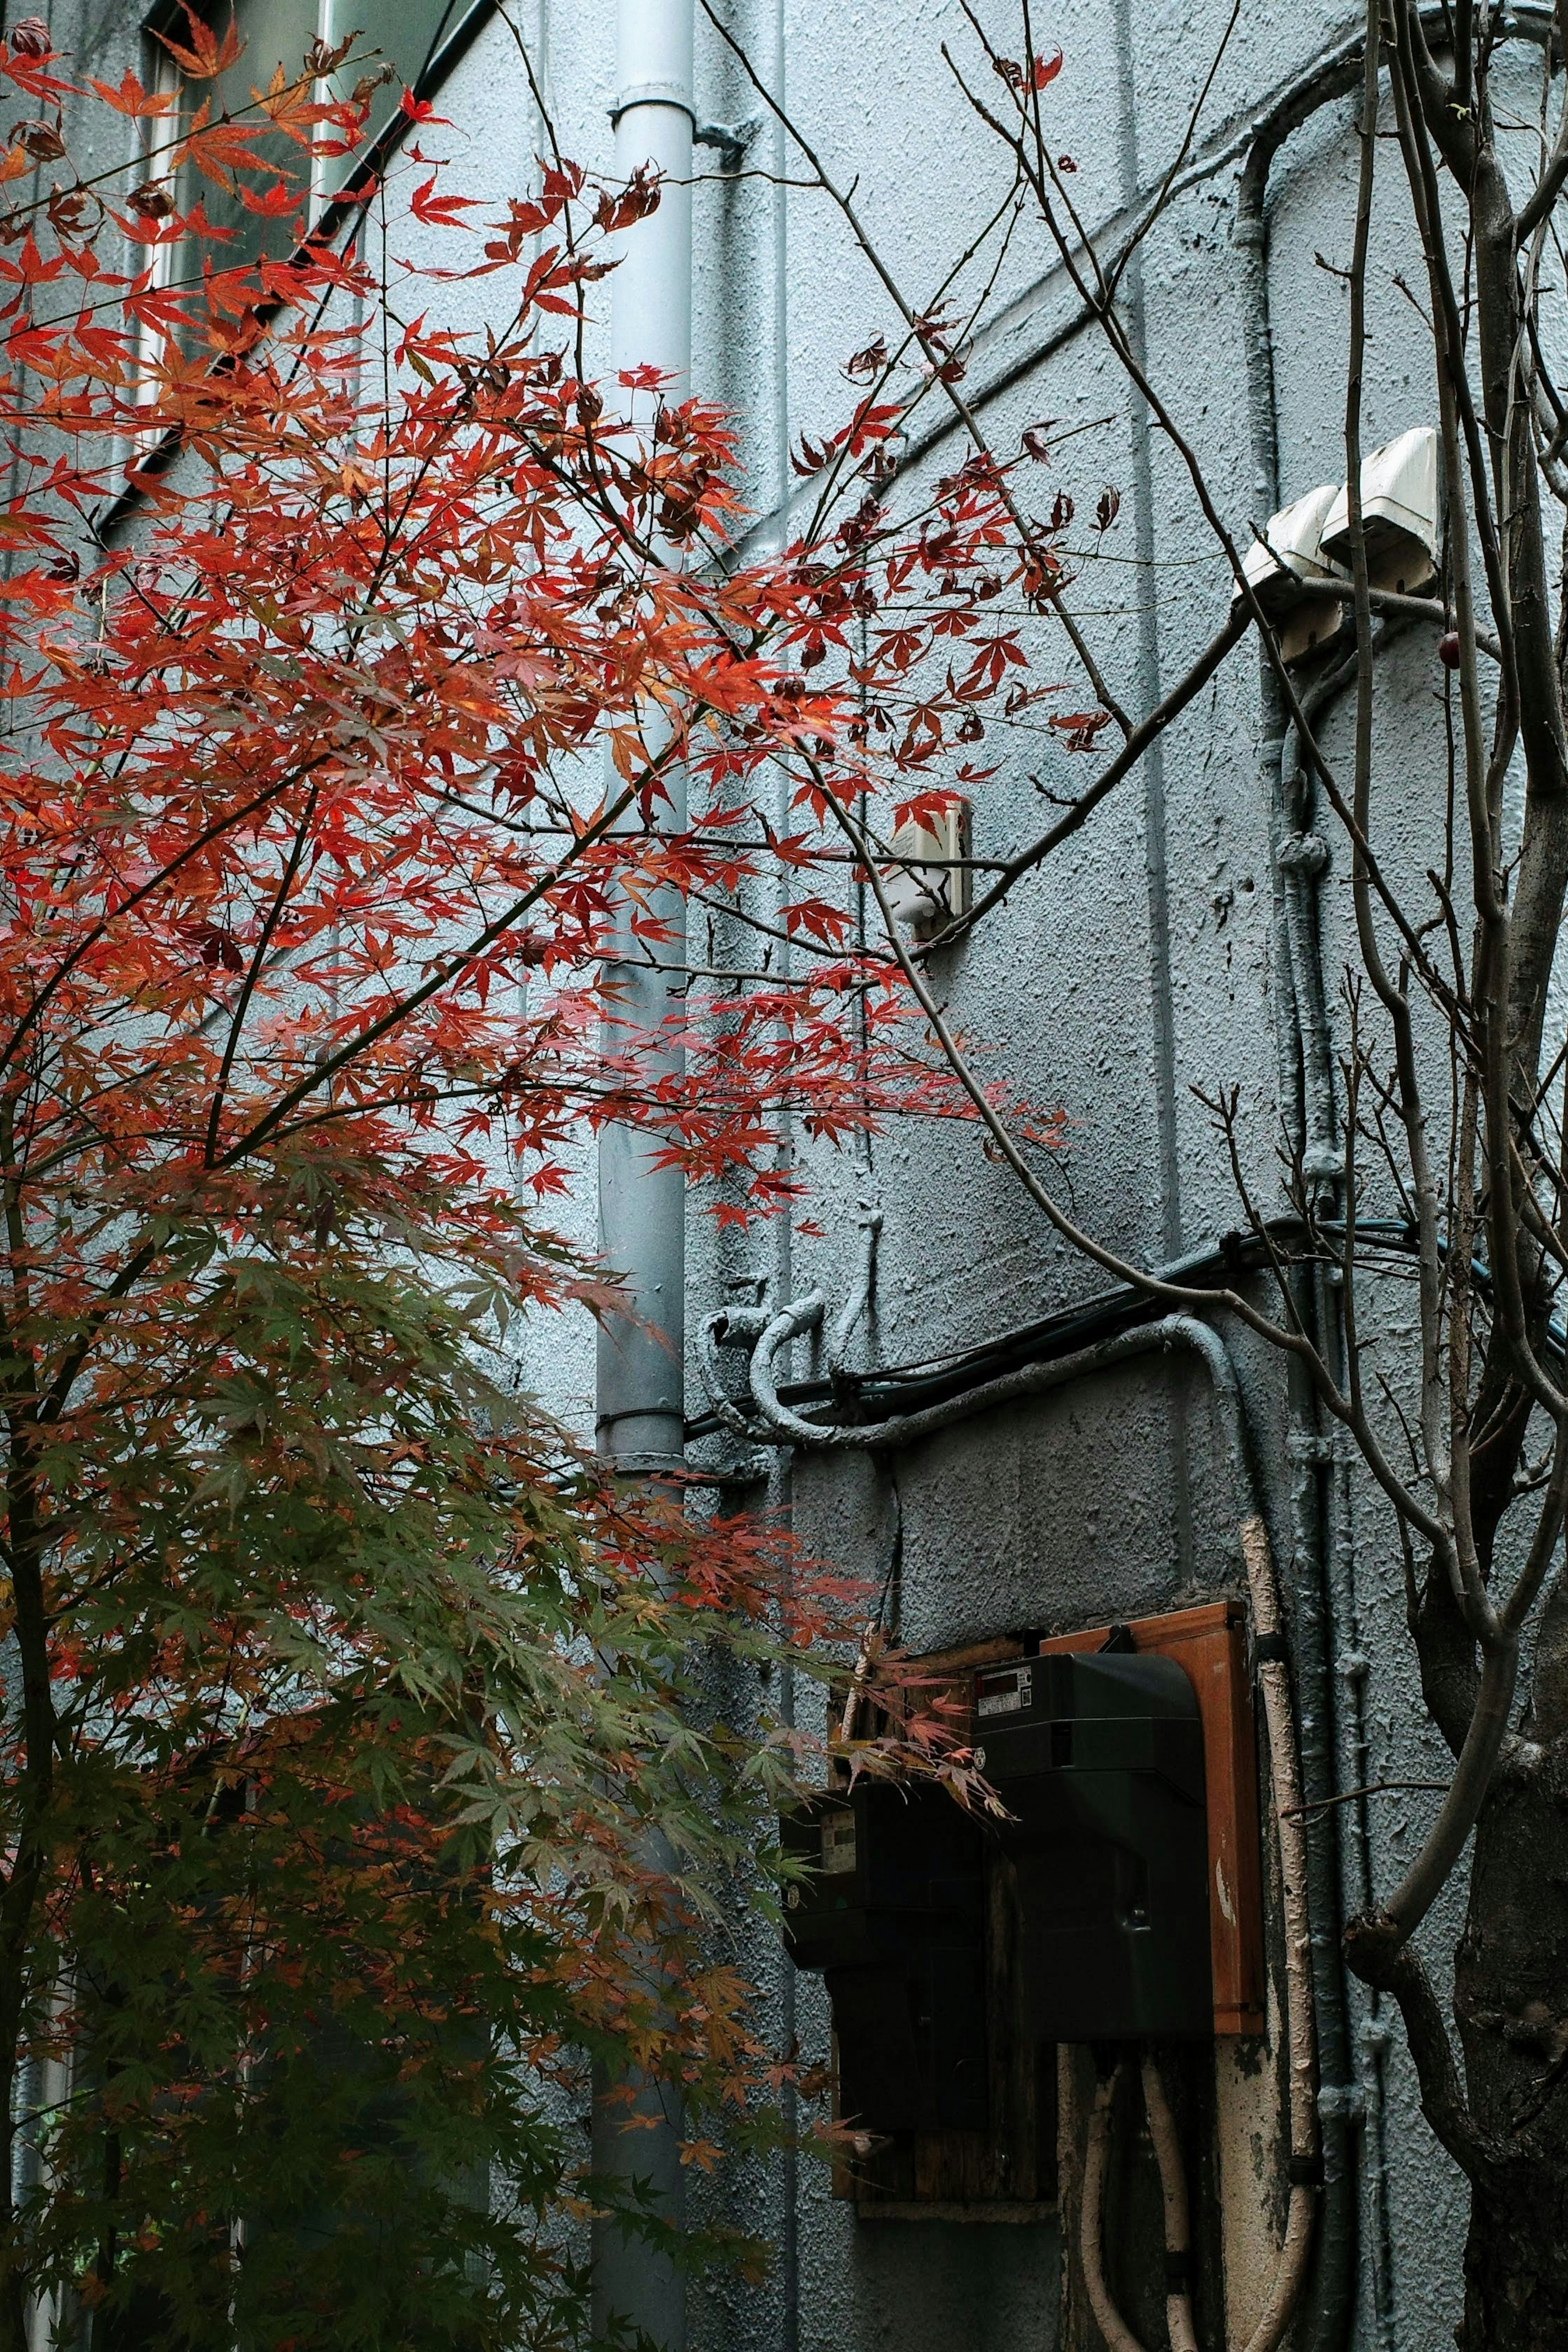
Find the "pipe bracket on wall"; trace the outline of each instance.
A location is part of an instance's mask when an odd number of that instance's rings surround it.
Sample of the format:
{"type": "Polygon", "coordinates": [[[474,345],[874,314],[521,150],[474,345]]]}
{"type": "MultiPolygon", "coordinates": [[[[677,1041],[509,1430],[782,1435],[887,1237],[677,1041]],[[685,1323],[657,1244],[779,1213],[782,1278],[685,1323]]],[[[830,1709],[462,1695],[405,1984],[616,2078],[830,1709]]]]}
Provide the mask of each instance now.
{"type": "Polygon", "coordinates": [[[693,131],[693,143],[718,152],[721,169],[726,173],[739,170],[747,150],[763,126],[763,117],[757,112],[735,123],[695,121],[693,131]]]}
{"type": "Polygon", "coordinates": [[[622,116],[635,108],[645,105],[671,106],[687,114],[695,126],[696,119],[689,89],[677,79],[646,79],[630,84],[619,91],[608,116],[613,125],[617,125],[622,116]]]}

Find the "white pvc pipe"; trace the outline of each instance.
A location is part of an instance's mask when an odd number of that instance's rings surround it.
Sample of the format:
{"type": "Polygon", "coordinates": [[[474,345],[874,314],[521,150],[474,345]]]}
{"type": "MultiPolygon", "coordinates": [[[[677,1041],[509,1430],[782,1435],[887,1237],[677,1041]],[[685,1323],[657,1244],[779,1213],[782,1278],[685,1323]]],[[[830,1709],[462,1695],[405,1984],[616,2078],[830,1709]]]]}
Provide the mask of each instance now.
{"type": "MultiPolygon", "coordinates": [[[[683,401],[689,387],[691,322],[692,0],[618,0],[615,172],[624,179],[650,163],[662,180],[658,208],[623,235],[620,264],[611,278],[611,374],[605,399],[637,424],[651,420],[658,401],[683,401]],[[658,394],[620,391],[614,378],[640,367],[656,367],[666,381],[658,394]]],[[[685,1176],[650,1164],[654,1143],[632,1129],[609,1126],[599,1137],[599,1248],[604,1264],[622,1276],[629,1313],[605,1317],[597,1339],[596,1426],[600,1454],[620,1472],[655,1475],[681,1466],[684,1452],[685,1176]]],[[[592,2324],[595,2339],[622,2328],[671,2352],[685,2352],[686,2317],[682,2274],[662,2252],[605,2217],[594,2223],[592,2324]]],[[[647,2079],[633,2084],[633,2111],[616,2101],[608,2079],[595,2077],[593,2126],[594,2171],[646,2186],[664,2219],[679,2228],[682,2211],[682,2124],[676,2093],[647,2079]]],[[[680,1069],[680,1050],[659,1042],[663,1023],[682,1009],[685,905],[677,892],[664,892],[654,902],[671,930],[651,970],[634,942],[624,905],[607,975],[615,1001],[609,1050],[626,1050],[627,1028],[642,1033],[648,1082],[680,1069]]],[[[684,771],[671,768],[664,775],[670,803],[657,805],[659,825],[675,832],[686,826],[684,771]]],[[[660,750],[652,712],[644,720],[650,753],[660,750]]]]}
{"type": "MultiPolygon", "coordinates": [[[[652,363],[676,379],[668,396],[679,401],[688,395],[690,364],[691,319],[692,0],[619,0],[614,170],[621,180],[651,161],[663,180],[658,209],[624,235],[622,262],[612,278],[611,349],[614,372],[652,363]]],[[[651,415],[651,403],[640,401],[637,413],[651,415]]]]}
{"type": "Polygon", "coordinates": [[[1079,2252],[1087,2295],[1093,2316],[1109,2352],[1144,2352],[1116,2306],[1104,2273],[1102,2237],[1104,2196],[1110,2153],[1111,2114],[1117,2089],[1126,2070],[1125,2059],[1119,2061],[1113,2072],[1099,2080],[1088,2130],[1080,2215],[1079,2252]]]}
{"type": "MultiPolygon", "coordinates": [[[[662,180],[658,209],[624,233],[611,284],[611,382],[605,392],[635,421],[650,422],[659,399],[679,403],[689,392],[691,335],[692,0],[619,0],[614,170],[623,179],[650,163],[662,180]],[[657,368],[667,380],[660,393],[621,391],[613,379],[643,367],[657,368]]],[[[600,1454],[625,1472],[656,1474],[681,1467],[684,1453],[685,1178],[681,1171],[652,1165],[656,1143],[632,1129],[611,1126],[599,1139],[599,1244],[602,1261],[622,1276],[629,1312],[604,1319],[597,1341],[596,1433],[600,1454]]],[[[623,903],[606,978],[615,997],[606,1050],[618,1054],[639,1037],[647,1083],[680,1075],[680,1049],[658,1043],[664,1024],[683,1011],[685,907],[678,892],[665,891],[651,903],[670,931],[650,962],[632,937],[629,908],[623,903]]],[[[661,780],[669,800],[656,802],[656,820],[665,830],[685,830],[684,771],[671,767],[661,780]]],[[[658,752],[658,712],[651,708],[643,718],[650,754],[658,752]]]]}

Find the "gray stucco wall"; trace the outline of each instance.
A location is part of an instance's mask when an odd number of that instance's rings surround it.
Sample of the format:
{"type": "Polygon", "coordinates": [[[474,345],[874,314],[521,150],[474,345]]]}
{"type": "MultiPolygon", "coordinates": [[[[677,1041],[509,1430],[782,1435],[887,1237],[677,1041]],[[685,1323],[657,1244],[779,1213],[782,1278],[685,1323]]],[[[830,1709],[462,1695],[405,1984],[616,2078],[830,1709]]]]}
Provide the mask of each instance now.
{"type": "MultiPolygon", "coordinates": [[[[998,1076],[1068,1113],[1071,1194],[1083,1223],[1144,1265],[1213,1241],[1239,1221],[1233,1186],[1194,1087],[1240,1087],[1244,1156],[1263,1208],[1280,1206],[1267,821],[1257,776],[1257,669],[1244,646],[1170,736],[1156,767],[1131,776],[1062,854],[936,968],[942,992],[998,1076]]],[[[902,1637],[917,1648],[1026,1624],[1058,1629],[1237,1589],[1234,1509],[1202,1384],[1172,1361],[971,1423],[897,1461],[902,1637]]],[[[745,1276],[841,1298],[852,1277],[858,1204],[874,1198],[884,1216],[875,1308],[856,1342],[861,1364],[909,1362],[974,1340],[1100,1289],[1104,1277],[1054,1241],[1014,1182],[963,1129],[908,1127],[837,1155],[793,1142],[808,1188],[798,1216],[821,1230],[723,1239],[692,1202],[689,1328],[745,1276]]],[[[1037,416],[1088,426],[1039,484],[1089,507],[1105,481],[1121,489],[1121,517],[1098,553],[1086,548],[1076,600],[1106,671],[1135,712],[1177,676],[1222,620],[1230,589],[1175,452],[1142,430],[1120,373],[1091,331],[1068,333],[1077,300],[1037,226],[1023,222],[997,284],[965,388],[1003,450],[1037,416]]],[[[816,2167],[751,2168],[715,2192],[792,2252],[765,2285],[698,2298],[694,2336],[704,2351],[990,2352],[1051,2340],[1059,2248],[1053,2226],[858,2225],[816,2167]]],[[[727,20],[775,87],[780,34],[786,100],[856,202],[900,284],[922,306],[1005,184],[941,53],[975,54],[955,0],[727,0],[727,20]]],[[[887,299],[826,197],[753,174],[722,180],[710,157],[695,208],[695,386],[734,408],[758,530],[776,530],[784,443],[841,416],[844,357],[890,326],[887,299]]],[[[1237,534],[1255,521],[1237,265],[1230,236],[1240,138],[1263,97],[1352,28],[1342,7],[1255,0],[1224,48],[1194,142],[1191,179],[1146,245],[1140,291],[1150,361],[1237,534]]],[[[1226,0],[1063,0],[1048,24],[1068,61],[1050,98],[1085,219],[1110,223],[1164,175],[1226,27],[1226,0]]],[[[1272,176],[1270,281],[1283,497],[1342,475],[1343,288],[1318,261],[1348,252],[1354,163],[1347,103],[1332,102],[1287,144],[1272,176]]],[[[1397,2033],[1387,2055],[1390,2272],[1378,2291],[1384,2344],[1434,2352],[1452,2342],[1465,2208],[1458,2179],[1425,2128],[1397,2033]]],[[[1350,1538],[1363,1612],[1372,1777],[1440,1778],[1443,1758],[1421,1714],[1387,1515],[1357,1485],[1350,1538]]],[[[1442,800],[1440,677],[1429,639],[1413,635],[1385,658],[1376,782],[1397,866],[1418,875],[1434,856],[1442,800]]],[[[540,135],[510,33],[498,19],[477,38],[440,96],[454,186],[499,198],[526,184],[540,135]]],[[[519,28],[532,46],[565,152],[607,166],[616,30],[611,0],[520,0],[519,28]]],[[[1432,417],[1430,357],[1393,277],[1414,255],[1392,169],[1374,221],[1368,444],[1432,417]]],[[[849,1567],[879,1572],[890,1538],[891,1479],[866,1465],[807,1461],[787,1488],[803,1540],[849,1567]]],[[[1039,827],[1037,778],[1076,790],[1085,768],[1038,739],[992,744],[1001,768],[974,814],[977,855],[1005,856],[1039,827]]],[[[587,1323],[525,1339],[525,1373],[565,1419],[591,1427],[594,1343],[587,1323]]],[[[1279,1374],[1247,1355],[1281,1556],[1289,1570],[1279,1374]]],[[[698,11],[699,111],[737,121],[758,105],[698,11]]],[[[1416,1794],[1373,1807],[1375,1881],[1395,1876],[1436,1801],[1416,1794]]],[[[137,11],[58,3],[100,73],[135,49],[137,11]]],[[[1337,857],[1322,892],[1331,1001],[1348,936],[1347,871],[1337,857]]],[[[827,2017],[818,1985],[801,1982],[795,2020],[807,2054],[826,2057],[827,2017]]],[[[591,1165],[556,1222],[585,1249],[595,1235],[591,1165]]],[[[1073,676],[1060,631],[1028,623],[1043,677],[1073,676]]],[[[1356,2343],[1378,2343],[1369,2221],[1356,2343]]],[[[782,2016],[784,1963],[759,1938],[752,1958],[782,2016]]],[[[1458,1924],[1452,1898],[1424,1939],[1439,1964],[1458,1924]]],[[[952,434],[915,470],[910,495],[960,454],[952,434]]],[[[1392,1345],[1408,1314],[1394,1286],[1377,1305],[1392,1345]]],[[[1016,47],[1013,9],[983,0],[1003,47],[1016,47]]],[[[747,160],[770,170],[783,158],[764,129],[747,160]]],[[[784,1473],[747,1499],[779,1505],[784,1473]]]]}
{"type": "MultiPolygon", "coordinates": [[[[942,992],[999,1075],[1069,1112],[1072,1199],[1084,1224],[1143,1263],[1212,1241],[1238,1220],[1235,1191],[1194,1087],[1239,1085],[1248,1174],[1265,1208],[1279,1206],[1267,826],[1256,771],[1256,684],[1250,652],[1229,664],[1163,747],[1163,775],[1133,777],[1046,872],[937,968],[942,992]]],[[[901,1633],[917,1648],[1032,1622],[1056,1627],[1155,1608],[1235,1584],[1223,1477],[1202,1392],[1173,1366],[966,1425],[897,1464],[903,1535],[901,1633]]],[[[1039,233],[1016,244],[965,384],[999,450],[1035,417],[1110,421],[1068,446],[1052,474],[1087,507],[1106,479],[1122,489],[1122,518],[1077,593],[1101,665],[1134,710],[1177,677],[1222,618],[1229,586],[1176,454],[1156,436],[1146,451],[1147,511],[1138,513],[1142,450],[1128,394],[1092,332],[1063,336],[1077,301],[1039,233]]],[[[1093,1292],[1102,1277],[1066,1253],[971,1135],[924,1130],[879,1138],[866,1167],[844,1156],[814,1161],[807,1214],[830,1238],[794,1235],[784,1287],[845,1295],[856,1203],[875,1196],[886,1219],[867,1363],[916,1360],[1093,1292]]],[[[787,101],[862,213],[898,279],[919,305],[997,193],[995,158],[973,129],[939,49],[973,56],[958,7],[786,9],[787,101]]],[[[1142,291],[1152,367],[1236,532],[1254,520],[1237,258],[1231,246],[1236,140],[1264,94],[1350,28],[1338,12],[1247,9],[1219,67],[1194,152],[1216,166],[1177,202],[1144,252],[1142,291]]],[[[807,2177],[799,2220],[799,2341],[863,2341],[895,2299],[898,2329],[931,2352],[988,2343],[1015,2295],[1037,2340],[1048,2327],[1058,2251],[1053,2231],[857,2223],[807,2177]]],[[[1286,146],[1272,176],[1270,268],[1283,498],[1342,475],[1343,289],[1319,263],[1348,251],[1354,159],[1347,104],[1335,102],[1286,146]]],[[[1179,144],[1227,10],[1065,8],[1049,24],[1068,59],[1056,90],[1084,218],[1106,221],[1158,182],[1179,144]]],[[[1357,2340],[1434,2352],[1453,2340],[1465,2206],[1460,2182],[1425,2127],[1397,2032],[1386,2060],[1389,2273],[1372,2291],[1377,2233],[1366,2204],[1357,2340]]],[[[835,413],[842,357],[889,323],[885,298],[819,194],[788,198],[787,408],[795,436],[835,413]]],[[[1387,1516],[1358,1487],[1352,1538],[1363,1610],[1372,1778],[1441,1779],[1446,1759],[1420,1708],[1387,1516]]],[[[1419,874],[1434,856],[1442,800],[1437,669],[1430,640],[1409,639],[1387,658],[1379,721],[1377,792],[1402,872],[1419,874]]],[[[1391,283],[1415,258],[1404,206],[1387,173],[1373,228],[1374,338],[1367,390],[1369,446],[1432,415],[1430,367],[1418,320],[1391,283]]],[[[807,1542],[874,1573],[887,1544],[890,1498],[866,1470],[809,1462],[795,1473],[795,1524],[807,1542]]],[[[1038,826],[1030,771],[1059,791],[1079,779],[1036,741],[1011,751],[975,813],[976,854],[1005,856],[1038,826]]],[[[700,264],[699,328],[719,377],[740,344],[763,348],[775,325],[767,276],[721,280],[726,315],[705,308],[716,289],[700,264]]],[[[1396,1877],[1436,1801],[1417,1795],[1373,1806],[1374,1884],[1396,1877]]],[[[1250,1365],[1281,1517],[1287,1484],[1277,1368],[1250,1365]]],[[[1338,858],[1323,890],[1330,1000],[1348,944],[1347,868],[1338,858]]],[[[721,1296],[693,1223],[692,1320],[721,1296]]],[[[772,417],[762,385],[744,401],[765,483],[772,417]]],[[[1073,676],[1061,635],[1039,632],[1040,675],[1073,676]]],[[[1439,1967],[1458,1927],[1455,1899],[1425,1937],[1439,1967]]],[[[826,2048],[821,2000],[802,1989],[806,2048],[826,2048]]],[[[1397,1286],[1380,1304],[1396,1342],[1404,1311],[1397,1286]]],[[[763,58],[772,26],[734,15],[763,58]]],[[[956,461],[956,436],[933,453],[921,479],[956,461]]],[[[711,110],[744,110],[719,77],[711,110]]],[[[737,188],[732,214],[778,199],[737,188]]],[[[1005,48],[1013,14],[985,10],[1005,48]]]]}

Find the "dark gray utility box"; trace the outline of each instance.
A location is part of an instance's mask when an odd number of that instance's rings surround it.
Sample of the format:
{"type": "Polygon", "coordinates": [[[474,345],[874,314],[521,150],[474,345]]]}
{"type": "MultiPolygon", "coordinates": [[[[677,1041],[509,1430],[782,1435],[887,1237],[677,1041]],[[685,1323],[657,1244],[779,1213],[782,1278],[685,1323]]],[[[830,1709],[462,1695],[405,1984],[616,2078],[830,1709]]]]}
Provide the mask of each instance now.
{"type": "Polygon", "coordinates": [[[1213,2035],[1203,1735],[1196,1692],[1179,1664],[1161,1655],[1079,1652],[1034,1656],[982,1670],[974,1678],[974,1738],[983,1769],[1015,1818],[1000,1833],[1016,1874],[1021,1915],[1026,2017],[1039,2042],[1080,2042],[1213,2035]]]}
{"type": "Polygon", "coordinates": [[[806,1874],[785,1893],[785,1943],[795,1967],[825,1975],[837,2044],[838,2109],[844,2121],[875,2133],[946,2130],[984,2131],[988,2122],[985,2009],[984,1843],[980,1826],[938,1787],[862,1784],[851,1792],[829,1791],[782,1818],[784,1852],[806,1865],[806,1874]]]}

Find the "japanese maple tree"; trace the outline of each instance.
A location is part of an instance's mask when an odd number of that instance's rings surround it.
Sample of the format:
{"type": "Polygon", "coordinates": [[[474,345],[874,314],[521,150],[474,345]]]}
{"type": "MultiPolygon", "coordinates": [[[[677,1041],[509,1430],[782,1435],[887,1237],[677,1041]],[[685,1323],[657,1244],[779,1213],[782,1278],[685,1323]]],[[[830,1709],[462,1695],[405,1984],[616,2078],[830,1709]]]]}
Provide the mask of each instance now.
{"type": "Polygon", "coordinates": [[[762,1531],[695,1515],[673,1495],[620,1489],[518,1386],[521,1322],[610,1298],[614,1271],[577,1263],[547,1222],[572,1150],[605,1119],[638,1126],[732,1217],[787,1202],[773,1144],[781,1106],[830,1138],[888,1117],[966,1110],[879,950],[856,940],[837,808],[881,838],[960,786],[942,743],[1020,685],[1016,643],[986,615],[1002,571],[1049,590],[1048,533],[1015,562],[1000,471],[974,459],[895,534],[882,509],[888,354],[859,354],[843,428],[799,457],[821,492],[807,528],[782,555],[740,562],[733,432],[711,404],[585,377],[584,312],[658,184],[605,185],[547,154],[536,193],[491,212],[448,188],[415,146],[360,161],[374,76],[338,100],[347,44],[225,113],[204,97],[237,53],[194,18],[176,43],[182,93],[79,87],[36,19],[11,29],[0,72],[27,115],[0,165],[1,412],[15,489],[1,514],[0,665],[7,707],[0,797],[0,1510],[6,1642],[0,1790],[1,2346],[20,2347],[29,2300],[59,2292],[104,2330],[244,2345],[552,2342],[573,2326],[582,2293],[562,2224],[596,2194],[561,2101],[594,2054],[679,2084],[698,2161],[777,2074],[702,1927],[730,1877],[755,1880],[765,1822],[799,1759],[780,1727],[684,1712],[708,1652],[817,1658],[855,1595],[762,1531]],[[683,1077],[622,1019],[601,958],[619,904],[650,957],[668,944],[661,892],[725,911],[782,871],[786,901],[747,971],[687,970],[683,1077]],[[441,268],[371,264],[389,202],[446,238],[441,268]],[[123,129],[124,169],[77,180],[70,126],[107,108],[123,129]],[[207,221],[214,187],[268,229],[253,262],[207,221]],[[440,323],[451,280],[485,280],[488,334],[440,323]],[[304,192],[322,157],[351,176],[313,226],[304,192]],[[673,764],[685,765],[692,814],[668,823],[673,764]],[[799,944],[780,979],[773,930],[799,944]]]}

